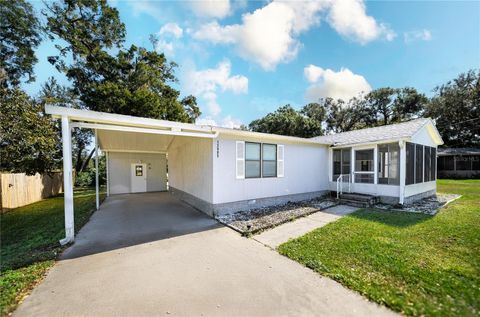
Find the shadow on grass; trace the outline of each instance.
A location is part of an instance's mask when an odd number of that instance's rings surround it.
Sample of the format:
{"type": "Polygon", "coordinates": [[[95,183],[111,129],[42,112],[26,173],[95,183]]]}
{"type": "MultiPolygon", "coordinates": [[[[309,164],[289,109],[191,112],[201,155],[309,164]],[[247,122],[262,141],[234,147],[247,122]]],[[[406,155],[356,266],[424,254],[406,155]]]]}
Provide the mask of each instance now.
{"type": "Polygon", "coordinates": [[[386,211],[375,209],[362,209],[349,215],[348,217],[352,217],[358,219],[375,222],[394,227],[407,227],[411,226],[416,225],[429,220],[433,218],[433,216],[424,214],[407,212],[395,211],[386,211]]]}

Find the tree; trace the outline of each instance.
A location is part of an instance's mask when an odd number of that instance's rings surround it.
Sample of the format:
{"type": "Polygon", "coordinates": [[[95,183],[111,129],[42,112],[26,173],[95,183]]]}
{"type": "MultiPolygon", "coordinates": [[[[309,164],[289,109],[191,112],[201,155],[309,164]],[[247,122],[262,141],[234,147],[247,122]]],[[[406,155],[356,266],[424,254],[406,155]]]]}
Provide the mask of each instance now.
{"type": "Polygon", "coordinates": [[[338,100],[334,100],[330,98],[327,98],[326,103],[327,114],[325,122],[327,131],[337,133],[350,131],[363,128],[368,126],[370,122],[370,115],[368,110],[366,109],[363,97],[355,98],[355,97],[346,102],[340,99],[338,100]]]}
{"type": "Polygon", "coordinates": [[[47,27],[51,39],[61,38],[67,45],[57,47],[60,55],[49,57],[49,61],[72,81],[74,90],[87,109],[176,121],[193,122],[201,114],[192,95],[179,101],[180,92],[171,87],[170,83],[176,82],[174,71],[176,63],[168,62],[163,54],[132,45],[127,49],[123,49],[122,44],[125,37],[125,25],[120,21],[117,9],[109,6],[106,0],[83,0],[79,1],[66,0],[49,5],[44,13],[47,17],[47,27]],[[117,48],[117,55],[110,55],[112,48],[117,48]],[[70,53],[72,62],[67,62],[70,53]]]}
{"type": "Polygon", "coordinates": [[[321,135],[323,131],[321,125],[321,121],[318,121],[314,118],[309,117],[305,114],[308,113],[312,115],[321,116],[321,110],[319,110],[319,105],[310,104],[299,112],[289,105],[282,106],[274,112],[268,114],[264,117],[253,121],[249,124],[249,128],[251,131],[302,137],[311,137],[321,135]]]}
{"type": "Polygon", "coordinates": [[[480,147],[480,70],[472,70],[461,74],[455,79],[435,88],[435,94],[426,107],[425,116],[430,117],[435,120],[437,127],[445,143],[445,146],[456,147],[480,147]]]}
{"type": "Polygon", "coordinates": [[[53,124],[48,117],[44,116],[41,107],[37,104],[21,90],[17,89],[12,90],[0,87],[0,169],[4,171],[15,172],[24,172],[30,175],[37,173],[49,172],[57,167],[60,161],[59,152],[59,143],[58,135],[53,124]]]}
{"type": "MultiPolygon", "coordinates": [[[[46,104],[54,104],[58,106],[62,106],[80,109],[84,108],[82,103],[72,89],[59,85],[53,77],[50,77],[43,86],[37,101],[43,110],[46,104]]],[[[87,129],[72,129],[72,155],[73,165],[77,173],[84,171],[88,166],[88,164],[92,157],[95,149],[90,150],[90,153],[87,153],[87,149],[91,142],[93,134],[91,130],[87,129]]],[[[61,137],[60,133],[60,129],[58,129],[59,138],[61,137]]]]}
{"type": "Polygon", "coordinates": [[[84,76],[74,79],[76,88],[80,94],[82,100],[89,108],[93,110],[174,121],[189,122],[193,123],[200,114],[199,109],[196,104],[196,97],[188,96],[179,101],[180,92],[169,85],[177,80],[174,74],[174,69],[177,65],[172,62],[168,62],[163,54],[137,47],[132,45],[127,51],[120,50],[116,57],[103,57],[106,67],[98,68],[95,76],[101,75],[99,79],[93,77],[86,80],[84,76]]]}
{"type": "Polygon", "coordinates": [[[364,119],[363,119],[366,126],[373,126],[386,125],[406,121],[419,116],[424,108],[428,100],[424,95],[417,92],[415,88],[407,87],[400,89],[387,87],[377,89],[370,92],[364,97],[366,110],[364,119]]]}
{"type": "Polygon", "coordinates": [[[30,4],[23,0],[9,1],[11,0],[0,0],[0,54],[2,57],[0,60],[0,86],[5,87],[14,87],[19,85],[22,77],[27,76],[27,82],[32,82],[35,78],[33,71],[33,67],[37,60],[34,50],[40,44],[41,40],[40,24],[30,4]]]}

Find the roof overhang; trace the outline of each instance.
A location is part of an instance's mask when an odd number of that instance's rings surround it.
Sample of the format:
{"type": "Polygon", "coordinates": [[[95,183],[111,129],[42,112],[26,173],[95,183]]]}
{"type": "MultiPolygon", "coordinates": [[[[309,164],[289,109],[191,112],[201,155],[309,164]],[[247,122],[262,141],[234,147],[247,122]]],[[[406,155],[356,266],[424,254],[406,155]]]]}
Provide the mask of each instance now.
{"type": "Polygon", "coordinates": [[[406,137],[402,137],[404,138],[399,138],[387,139],[371,141],[364,142],[346,143],[338,143],[330,145],[334,148],[340,148],[356,146],[366,146],[380,144],[384,144],[400,142],[401,141],[406,142],[410,142],[412,138],[406,137]]]}
{"type": "Polygon", "coordinates": [[[199,125],[146,118],[100,112],[88,110],[77,109],[50,105],[46,105],[45,109],[46,113],[51,115],[55,118],[68,117],[72,122],[71,127],[82,128],[95,129],[99,131],[111,131],[148,134],[154,134],[168,136],[198,137],[203,138],[215,138],[220,134],[224,136],[228,136],[245,139],[258,139],[289,143],[296,143],[318,145],[327,145],[329,144],[312,139],[248,131],[204,125],[199,125]]]}

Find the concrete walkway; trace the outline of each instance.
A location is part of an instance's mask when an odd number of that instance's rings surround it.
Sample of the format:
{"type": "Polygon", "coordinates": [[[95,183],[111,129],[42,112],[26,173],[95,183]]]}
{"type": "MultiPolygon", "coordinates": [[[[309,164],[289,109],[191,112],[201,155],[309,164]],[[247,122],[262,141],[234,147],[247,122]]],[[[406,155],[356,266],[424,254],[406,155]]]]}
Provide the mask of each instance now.
{"type": "Polygon", "coordinates": [[[349,214],[359,209],[359,208],[343,205],[338,205],[315,213],[305,217],[300,218],[294,221],[286,223],[261,233],[253,237],[253,239],[261,243],[274,249],[278,247],[281,244],[295,238],[302,236],[315,229],[323,226],[338,219],[347,214],[349,214]]]}
{"type": "Polygon", "coordinates": [[[223,226],[172,197],[167,193],[149,193],[151,194],[111,196],[81,231],[76,242],[64,255],[64,260],[59,261],[50,271],[45,279],[19,307],[13,316],[234,316],[396,316],[390,310],[368,301],[360,295],[327,278],[323,277],[251,239],[242,238],[237,232],[223,226]],[[155,226],[160,232],[154,233],[155,226]],[[139,236],[134,239],[135,231],[139,236]]]}

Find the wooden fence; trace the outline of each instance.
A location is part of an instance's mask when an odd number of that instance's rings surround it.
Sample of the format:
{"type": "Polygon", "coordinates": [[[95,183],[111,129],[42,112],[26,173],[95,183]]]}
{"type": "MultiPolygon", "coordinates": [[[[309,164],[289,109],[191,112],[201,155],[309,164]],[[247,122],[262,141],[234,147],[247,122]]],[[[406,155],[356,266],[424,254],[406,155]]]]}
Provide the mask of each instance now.
{"type": "Polygon", "coordinates": [[[0,209],[2,212],[38,201],[61,193],[63,189],[63,180],[61,172],[55,172],[50,175],[44,174],[42,175],[38,173],[32,176],[28,176],[24,173],[18,173],[14,174],[4,173],[0,174],[0,194],[1,198],[0,205],[0,209]]]}

